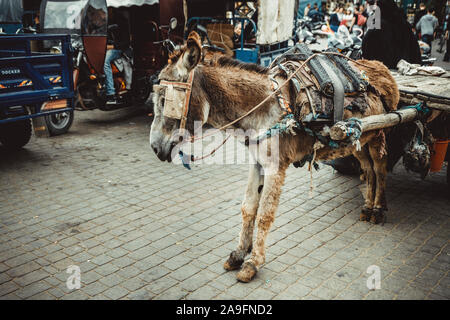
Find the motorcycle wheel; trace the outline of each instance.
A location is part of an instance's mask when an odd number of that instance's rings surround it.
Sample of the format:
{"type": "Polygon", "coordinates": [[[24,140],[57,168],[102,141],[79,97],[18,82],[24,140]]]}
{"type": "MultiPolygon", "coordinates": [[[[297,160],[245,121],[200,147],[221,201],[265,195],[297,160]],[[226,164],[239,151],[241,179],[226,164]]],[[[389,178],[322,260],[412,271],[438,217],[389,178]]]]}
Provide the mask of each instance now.
{"type": "Polygon", "coordinates": [[[68,112],[64,112],[56,114],[49,115],[45,117],[45,119],[49,132],[51,136],[60,135],[66,133],[72,125],[74,117],[74,113],[75,112],[72,111],[68,112]]]}
{"type": "Polygon", "coordinates": [[[32,135],[32,125],[30,119],[29,119],[6,123],[0,125],[0,143],[8,150],[13,151],[18,150],[24,146],[28,143],[32,135]]]}
{"type": "Polygon", "coordinates": [[[152,85],[147,82],[146,79],[140,79],[136,88],[133,88],[134,92],[133,96],[135,103],[140,104],[144,104],[148,99],[150,95],[152,89],[152,85]]]}

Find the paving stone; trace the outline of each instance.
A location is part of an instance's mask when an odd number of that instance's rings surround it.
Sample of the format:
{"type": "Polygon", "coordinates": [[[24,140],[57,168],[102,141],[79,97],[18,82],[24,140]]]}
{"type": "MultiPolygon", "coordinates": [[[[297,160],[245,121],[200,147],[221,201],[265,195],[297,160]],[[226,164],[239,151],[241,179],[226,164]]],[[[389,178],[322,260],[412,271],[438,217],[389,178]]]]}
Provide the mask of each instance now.
{"type": "Polygon", "coordinates": [[[109,287],[114,287],[121,283],[124,279],[116,274],[115,273],[101,278],[100,277],[99,281],[109,287]]]}
{"type": "Polygon", "coordinates": [[[303,284],[304,283],[300,281],[288,287],[285,292],[299,299],[304,297],[306,296],[310,293],[312,289],[309,287],[303,284]]]}
{"type": "Polygon", "coordinates": [[[23,264],[17,267],[10,268],[6,273],[11,277],[19,277],[39,269],[42,267],[37,263],[31,260],[31,262],[23,264]]]}
{"type": "Polygon", "coordinates": [[[4,283],[0,285],[0,296],[3,296],[12,292],[18,289],[19,287],[17,284],[12,281],[11,281],[4,283]]]}
{"type": "Polygon", "coordinates": [[[16,291],[15,294],[22,299],[26,299],[44,291],[52,287],[49,284],[44,281],[40,281],[23,287],[19,290],[16,291]]]}
{"type": "Polygon", "coordinates": [[[200,270],[196,267],[190,264],[189,264],[182,267],[171,273],[171,277],[179,281],[182,281],[193,275],[199,271],[200,270]]]}
{"type": "Polygon", "coordinates": [[[49,275],[48,273],[42,270],[37,270],[32,272],[18,278],[15,278],[14,281],[19,285],[23,287],[28,285],[34,282],[47,278],[49,275]]]}
{"type": "Polygon", "coordinates": [[[221,292],[221,291],[213,287],[206,285],[201,287],[195,291],[186,296],[186,299],[193,300],[210,300],[222,293],[221,292]]]}
{"type": "Polygon", "coordinates": [[[103,292],[102,294],[109,299],[116,300],[125,297],[128,293],[129,295],[129,291],[121,287],[115,286],[117,287],[113,287],[103,292]]]}
{"type": "Polygon", "coordinates": [[[90,285],[84,286],[83,286],[81,290],[86,294],[90,296],[91,297],[96,296],[108,289],[110,288],[110,287],[98,281],[94,282],[89,284],[90,285]]]}
{"type": "Polygon", "coordinates": [[[162,265],[171,270],[175,270],[185,265],[191,261],[191,259],[183,255],[178,255],[172,258],[171,258],[163,263],[162,265]]]}
{"type": "Polygon", "coordinates": [[[141,279],[137,278],[132,278],[130,279],[125,281],[121,283],[121,286],[131,292],[135,291],[147,285],[147,283],[141,279]]]}
{"type": "Polygon", "coordinates": [[[334,298],[338,295],[339,292],[337,291],[324,286],[317,288],[312,291],[311,294],[312,295],[319,298],[327,300],[330,300],[334,298]]]}
{"type": "Polygon", "coordinates": [[[180,287],[175,286],[165,291],[159,295],[158,295],[153,299],[158,300],[180,300],[184,298],[188,295],[188,292],[184,290],[180,287]]]}

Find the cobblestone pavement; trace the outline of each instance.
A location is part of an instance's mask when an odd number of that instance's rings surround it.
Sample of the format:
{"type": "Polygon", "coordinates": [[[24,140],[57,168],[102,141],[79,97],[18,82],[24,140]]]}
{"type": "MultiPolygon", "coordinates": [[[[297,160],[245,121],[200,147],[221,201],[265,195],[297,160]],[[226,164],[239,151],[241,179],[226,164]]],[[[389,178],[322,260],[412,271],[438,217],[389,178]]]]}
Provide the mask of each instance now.
{"type": "Polygon", "coordinates": [[[150,150],[148,141],[150,118],[138,110],[123,110],[115,112],[77,112],[75,124],[67,135],[57,137],[34,139],[18,154],[6,154],[0,149],[0,299],[450,299],[449,263],[450,259],[450,202],[444,171],[428,176],[424,182],[414,175],[407,174],[400,165],[389,178],[387,191],[390,210],[387,223],[383,226],[357,221],[362,201],[359,178],[340,175],[327,166],[313,174],[315,188],[313,197],[309,198],[310,178],[307,169],[289,169],[275,223],[268,237],[266,263],[252,283],[244,284],[235,281],[236,272],[225,272],[221,265],[237,244],[240,227],[240,206],[247,179],[247,165],[200,165],[189,171],[179,166],[160,162],[150,150]],[[69,275],[66,271],[72,264],[81,268],[81,288],[70,290],[65,286],[69,275]],[[381,274],[381,289],[371,291],[367,288],[368,268],[372,265],[379,266],[381,274]]]}

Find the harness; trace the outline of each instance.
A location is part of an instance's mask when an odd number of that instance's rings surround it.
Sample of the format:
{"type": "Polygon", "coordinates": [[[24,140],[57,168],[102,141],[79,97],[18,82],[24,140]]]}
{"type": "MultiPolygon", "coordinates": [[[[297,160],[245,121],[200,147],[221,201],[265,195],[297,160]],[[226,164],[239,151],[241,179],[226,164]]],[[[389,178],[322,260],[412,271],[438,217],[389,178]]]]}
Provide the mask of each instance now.
{"type": "MultiPolygon", "coordinates": [[[[222,130],[241,120],[260,107],[274,95],[283,111],[283,117],[263,135],[257,138],[256,143],[277,134],[287,132],[295,134],[294,129],[303,131],[315,138],[314,153],[305,157],[304,161],[309,161],[317,169],[315,161],[315,151],[326,145],[335,148],[339,147],[338,143],[333,140],[327,135],[307,127],[303,122],[315,122],[324,112],[324,106],[320,99],[327,97],[337,109],[329,110],[333,113],[331,122],[341,120],[343,113],[344,96],[350,96],[366,91],[368,84],[363,74],[356,74],[346,61],[347,57],[335,52],[312,53],[304,44],[299,44],[277,58],[271,64],[277,64],[271,69],[272,93],[245,114],[218,129],[222,130]],[[298,117],[303,105],[297,107],[295,99],[293,104],[281,94],[281,87],[289,83],[293,85],[297,95],[304,89],[312,112],[303,119],[298,117]],[[285,73],[286,78],[280,86],[275,77],[278,73],[285,73]],[[325,59],[329,56],[335,56],[335,60],[325,59]],[[341,70],[340,74],[336,73],[337,68],[341,70]]],[[[187,82],[181,82],[161,80],[160,85],[166,87],[163,115],[170,118],[181,120],[180,129],[185,129],[188,112],[194,74],[194,68],[190,72],[187,82]]],[[[190,169],[189,162],[199,160],[211,155],[229,139],[230,135],[208,155],[197,158],[184,154],[180,149],[179,154],[185,167],[190,169]]],[[[191,137],[190,142],[206,137],[206,135],[201,138],[191,137]]],[[[359,122],[355,118],[355,127],[358,127],[359,122]]],[[[349,141],[354,143],[358,141],[349,141]]]]}

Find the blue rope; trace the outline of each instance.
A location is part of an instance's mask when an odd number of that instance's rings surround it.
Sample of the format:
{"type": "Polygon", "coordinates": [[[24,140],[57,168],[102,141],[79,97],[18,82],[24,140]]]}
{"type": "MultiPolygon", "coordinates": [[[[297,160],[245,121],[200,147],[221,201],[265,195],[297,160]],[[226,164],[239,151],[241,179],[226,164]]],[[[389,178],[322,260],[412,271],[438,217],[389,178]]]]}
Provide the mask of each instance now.
{"type": "Polygon", "coordinates": [[[191,170],[190,164],[190,160],[192,160],[192,156],[191,156],[184,154],[180,149],[179,154],[179,155],[181,159],[183,165],[186,169],[191,170]]]}
{"type": "Polygon", "coordinates": [[[415,108],[419,113],[423,115],[427,115],[430,111],[431,112],[430,108],[427,107],[426,103],[422,102],[420,102],[415,105],[410,106],[406,106],[400,109],[401,110],[415,108]]]}

